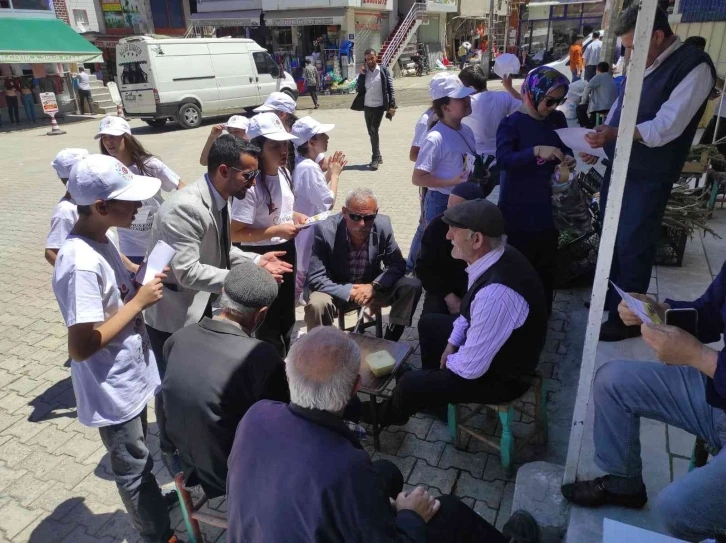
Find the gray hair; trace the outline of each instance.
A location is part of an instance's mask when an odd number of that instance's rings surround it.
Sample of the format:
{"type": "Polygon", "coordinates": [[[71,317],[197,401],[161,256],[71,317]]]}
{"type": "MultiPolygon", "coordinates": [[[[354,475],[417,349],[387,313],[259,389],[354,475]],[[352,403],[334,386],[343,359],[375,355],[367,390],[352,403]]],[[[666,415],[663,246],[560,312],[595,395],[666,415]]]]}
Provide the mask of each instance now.
{"type": "MultiPolygon", "coordinates": [[[[484,234],[484,239],[487,241],[489,246],[492,251],[497,249],[503,246],[506,242],[506,235],[496,237],[486,236],[484,234]]],[[[468,231],[468,239],[472,238],[476,232],[470,229],[468,231]]]]}
{"type": "Polygon", "coordinates": [[[300,338],[292,345],[286,360],[286,372],[289,386],[291,402],[305,408],[337,412],[342,411],[350,400],[353,388],[359,373],[361,360],[358,345],[341,331],[331,326],[319,326],[300,338]]]}
{"type": "Polygon", "coordinates": [[[238,303],[231,299],[227,293],[223,291],[220,296],[219,303],[220,308],[244,318],[250,317],[259,309],[257,308],[248,307],[242,304],[238,303]]]}
{"type": "Polygon", "coordinates": [[[364,203],[370,199],[374,200],[377,206],[377,198],[372,190],[368,188],[361,187],[352,190],[347,194],[345,202],[346,207],[349,207],[352,202],[360,203],[364,203]]]}

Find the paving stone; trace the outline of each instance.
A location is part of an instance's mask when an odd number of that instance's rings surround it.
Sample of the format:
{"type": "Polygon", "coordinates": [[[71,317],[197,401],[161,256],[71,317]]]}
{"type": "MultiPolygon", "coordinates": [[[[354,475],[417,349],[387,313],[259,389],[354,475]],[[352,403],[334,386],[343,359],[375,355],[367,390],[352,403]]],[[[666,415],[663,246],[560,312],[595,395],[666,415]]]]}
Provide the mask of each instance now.
{"type": "Polygon", "coordinates": [[[452,444],[447,444],[438,465],[441,469],[452,467],[467,471],[476,478],[481,478],[485,466],[487,462],[487,454],[483,452],[473,453],[457,450],[452,444]]]}
{"type": "Polygon", "coordinates": [[[77,463],[75,459],[69,456],[62,455],[60,461],[56,466],[53,472],[49,473],[49,477],[64,484],[66,487],[71,488],[84,479],[87,475],[93,471],[93,467],[77,463]]]}
{"type": "Polygon", "coordinates": [[[50,452],[63,453],[61,447],[77,435],[72,432],[65,432],[51,425],[47,425],[43,430],[31,438],[28,442],[29,445],[40,445],[50,452]]]}
{"type": "Polygon", "coordinates": [[[441,469],[429,466],[425,461],[418,460],[415,465],[413,470],[407,482],[412,485],[423,485],[432,486],[438,489],[444,494],[450,494],[459,472],[455,469],[441,469]]]}
{"type": "Polygon", "coordinates": [[[495,524],[496,519],[498,510],[488,506],[486,502],[480,501],[476,501],[473,508],[476,513],[493,525],[495,524]]]}
{"type": "Polygon", "coordinates": [[[32,422],[24,418],[22,418],[11,426],[5,429],[2,433],[6,435],[12,435],[17,437],[22,442],[26,442],[42,431],[47,425],[47,423],[39,422],[32,422]]]}
{"type": "MultiPolygon", "coordinates": [[[[46,516],[42,516],[37,518],[16,536],[12,542],[23,543],[29,542],[32,543],[52,542],[61,540],[78,526],[72,523],[61,523],[46,516]]],[[[48,513],[42,512],[46,515],[48,513]]]]}
{"type": "Polygon", "coordinates": [[[511,482],[507,482],[505,485],[503,496],[497,516],[495,525],[499,531],[502,531],[504,525],[514,511],[512,509],[512,505],[515,487],[515,483],[511,482]]]}
{"type": "Polygon", "coordinates": [[[437,466],[445,447],[445,443],[433,443],[419,439],[412,434],[406,434],[406,437],[398,452],[398,456],[413,456],[427,461],[432,466],[437,466]]]}
{"type": "Polygon", "coordinates": [[[672,479],[670,480],[675,480],[687,474],[689,470],[690,464],[690,459],[676,456],[671,456],[672,468],[672,479]]]}
{"type": "Polygon", "coordinates": [[[420,439],[425,439],[433,423],[433,418],[429,417],[422,418],[416,417],[411,417],[405,426],[400,426],[392,425],[388,427],[388,430],[392,432],[397,432],[404,431],[408,433],[413,434],[420,439]]]}
{"type": "Polygon", "coordinates": [[[457,482],[454,494],[459,497],[471,497],[477,500],[486,502],[487,505],[495,509],[499,508],[503,496],[504,484],[503,480],[488,481],[477,479],[473,477],[467,472],[462,472],[457,482]]]}
{"type": "Polygon", "coordinates": [[[23,396],[34,390],[44,383],[44,382],[31,378],[27,376],[20,376],[11,383],[7,384],[7,388],[11,390],[16,391],[19,395],[23,396]]]}
{"type": "Polygon", "coordinates": [[[31,510],[14,503],[9,503],[0,510],[0,516],[3,520],[0,529],[9,540],[13,538],[41,514],[41,510],[31,510]]]}
{"type": "Polygon", "coordinates": [[[96,536],[103,526],[112,519],[118,510],[116,506],[108,506],[96,500],[91,496],[80,502],[67,513],[62,522],[71,522],[83,526],[87,535],[96,536]]]}
{"type": "Polygon", "coordinates": [[[82,462],[92,454],[96,452],[100,448],[104,448],[97,433],[95,435],[97,439],[94,441],[80,437],[66,442],[63,446],[61,446],[56,450],[60,454],[66,454],[75,458],[78,462],[82,462]]]}
{"type": "Polygon", "coordinates": [[[29,456],[34,452],[32,447],[22,444],[17,438],[13,437],[1,446],[0,447],[0,460],[6,462],[9,467],[17,467],[29,456]]]}
{"type": "Polygon", "coordinates": [[[372,461],[381,460],[388,460],[395,464],[400,470],[403,476],[404,481],[407,480],[417,460],[416,458],[411,456],[403,457],[385,454],[386,453],[376,452],[372,457],[372,461]]]}
{"type": "MultiPolygon", "coordinates": [[[[7,466],[0,465],[0,492],[7,488],[13,488],[18,480],[24,476],[27,472],[21,469],[14,469],[6,467],[7,466]]],[[[9,495],[9,493],[3,493],[3,495],[9,495]]]]}
{"type": "MultiPolygon", "coordinates": [[[[379,434],[380,446],[380,450],[385,453],[395,455],[399,449],[405,438],[405,434],[401,432],[392,432],[385,430],[379,434]]],[[[366,440],[366,444],[372,446],[373,444],[373,438],[371,434],[366,440]]]]}

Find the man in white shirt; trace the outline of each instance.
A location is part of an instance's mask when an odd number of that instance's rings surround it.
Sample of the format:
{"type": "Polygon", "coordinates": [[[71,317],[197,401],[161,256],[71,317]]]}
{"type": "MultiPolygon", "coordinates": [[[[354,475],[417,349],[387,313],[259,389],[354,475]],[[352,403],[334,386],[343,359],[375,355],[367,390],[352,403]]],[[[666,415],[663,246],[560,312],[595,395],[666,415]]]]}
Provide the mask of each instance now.
{"type": "Polygon", "coordinates": [[[89,115],[94,115],[91,92],[90,77],[83,67],[78,67],[79,72],[76,78],[78,82],[79,94],[79,106],[81,114],[83,113],[83,104],[84,100],[88,103],[89,115]]]}
{"type": "Polygon", "coordinates": [[[365,62],[361,68],[356,87],[357,95],[350,109],[358,111],[364,111],[365,121],[371,144],[372,154],[370,169],[375,171],[383,163],[379,143],[379,130],[384,114],[388,114],[389,118],[392,118],[396,108],[395,95],[390,71],[386,68],[377,64],[376,51],[370,48],[364,52],[365,62]]]}
{"type": "Polygon", "coordinates": [[[590,81],[596,74],[597,65],[600,61],[601,50],[602,48],[602,43],[599,32],[593,32],[593,37],[583,53],[583,59],[585,63],[585,72],[584,77],[586,81],[590,81]]]}

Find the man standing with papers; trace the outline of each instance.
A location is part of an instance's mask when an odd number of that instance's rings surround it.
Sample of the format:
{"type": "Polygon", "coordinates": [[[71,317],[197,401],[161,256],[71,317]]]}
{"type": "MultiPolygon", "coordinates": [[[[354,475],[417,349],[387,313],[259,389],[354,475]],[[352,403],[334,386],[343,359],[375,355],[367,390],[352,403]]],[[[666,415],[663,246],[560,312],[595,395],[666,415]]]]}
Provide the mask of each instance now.
{"type": "MultiPolygon", "coordinates": [[[[647,293],[663,216],[673,185],[678,179],[715,81],[714,65],[706,53],[693,46],[685,44],[671,30],[666,12],[658,7],[650,42],[643,85],[619,222],[610,279],[626,292],[647,293]]],[[[625,87],[624,83],[605,123],[585,137],[592,148],[604,148],[610,163],[601,188],[601,208],[603,218],[607,200],[625,87]]],[[[640,335],[639,326],[626,326],[618,315],[619,295],[611,289],[606,304],[610,318],[601,326],[600,341],[616,341],[640,335]]],[[[632,50],[638,6],[624,10],[615,26],[615,32],[625,47],[632,50]]],[[[581,152],[580,157],[588,163],[597,162],[596,157],[581,152]]]]}
{"type": "MultiPolygon", "coordinates": [[[[279,281],[284,273],[291,272],[293,267],[277,258],[285,253],[273,252],[262,255],[247,253],[231,246],[229,204],[230,197],[243,199],[257,176],[259,148],[231,135],[222,135],[213,143],[208,156],[208,173],[195,183],[173,194],[163,203],[154,219],[149,247],[153,249],[161,239],[176,251],[170,262],[171,270],[164,282],[164,296],[161,302],[145,312],[145,320],[151,345],[158,362],[160,377],[164,378],[165,364],[163,353],[164,343],[173,333],[189,324],[199,322],[204,316],[212,317],[211,305],[220,293],[229,269],[245,258],[252,259],[279,281]]],[[[156,400],[156,414],[159,427],[162,459],[173,476],[181,470],[173,445],[164,432],[165,420],[162,396],[158,394],[156,400]]]]}

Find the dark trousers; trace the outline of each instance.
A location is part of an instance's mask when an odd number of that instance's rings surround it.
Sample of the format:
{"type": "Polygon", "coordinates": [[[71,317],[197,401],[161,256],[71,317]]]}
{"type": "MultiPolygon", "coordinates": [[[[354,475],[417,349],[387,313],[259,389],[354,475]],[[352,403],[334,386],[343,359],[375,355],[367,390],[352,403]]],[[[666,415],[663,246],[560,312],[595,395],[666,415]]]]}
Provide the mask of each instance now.
{"type": "Polygon", "coordinates": [[[426,292],[422,309],[421,317],[428,314],[440,314],[449,315],[449,311],[443,295],[435,294],[426,292]]]}
{"type": "Polygon", "coordinates": [[[243,250],[261,254],[274,251],[285,251],[285,255],[280,258],[293,266],[292,274],[286,274],[283,281],[279,286],[277,297],[268,309],[265,320],[255,333],[255,338],[269,343],[274,346],[282,358],[285,358],[290,346],[292,331],[296,322],[295,313],[295,293],[296,255],[295,240],[289,240],[282,244],[259,246],[243,246],[243,250]]]}
{"type": "Polygon", "coordinates": [[[79,106],[81,114],[83,114],[84,106],[84,100],[87,102],[89,113],[92,114],[94,113],[92,102],[91,90],[87,90],[79,89],[79,106]]]}
{"type": "MultiPolygon", "coordinates": [[[[626,292],[647,293],[657,246],[660,237],[662,218],[674,183],[678,178],[680,170],[674,174],[668,175],[644,172],[628,172],[624,192],[610,275],[610,279],[626,292]]],[[[609,290],[605,308],[609,311],[609,320],[619,322],[618,308],[620,297],[613,289],[609,290]]],[[[609,189],[611,171],[609,167],[601,187],[601,217],[604,217],[609,189]]]]}
{"type": "MultiPolygon", "coordinates": [[[[718,116],[714,115],[705,130],[701,138],[700,143],[703,144],[711,145],[714,138],[718,116]]],[[[718,130],[717,140],[726,138],[726,117],[722,117],[720,120],[718,130]]],[[[719,152],[726,157],[726,141],[716,145],[719,152]]],[[[726,103],[723,108],[726,110],[726,103]]]]}
{"type": "Polygon", "coordinates": [[[507,243],[520,251],[530,262],[540,278],[544,289],[548,312],[551,313],[554,291],[554,286],[556,274],[556,260],[559,234],[555,229],[540,231],[515,231],[507,232],[507,243]]]}
{"type": "Polygon", "coordinates": [[[586,81],[590,81],[596,74],[597,65],[587,65],[586,67],[585,65],[584,77],[586,81]]]}
{"type": "Polygon", "coordinates": [[[404,424],[411,415],[426,409],[435,409],[451,403],[479,403],[496,404],[515,399],[526,392],[528,385],[519,381],[485,374],[477,379],[466,379],[449,370],[440,368],[440,360],[449,339],[457,315],[432,314],[421,316],[418,326],[421,350],[422,370],[410,371],[403,375],[392,392],[391,398],[380,404],[381,425],[404,424]]]}
{"type": "Polygon", "coordinates": [[[311,85],[310,84],[307,88],[310,95],[314,104],[314,106],[318,107],[318,101],[317,86],[311,85]]]}
{"type": "Polygon", "coordinates": [[[124,423],[99,428],[100,436],[110,458],[111,469],[120,495],[134,527],[145,543],[166,543],[173,534],[171,527],[166,503],[153,473],[153,458],[146,444],[147,426],[147,412],[145,407],[140,414],[124,423]]]}
{"type": "Polygon", "coordinates": [[[34,97],[32,93],[27,94],[21,94],[21,98],[23,103],[26,118],[28,122],[36,122],[36,119],[34,107],[34,97]]]}
{"type": "MultiPolygon", "coordinates": [[[[442,543],[509,543],[508,539],[495,528],[456,497],[449,495],[436,497],[440,502],[440,509],[427,524],[427,541],[442,543]]],[[[404,479],[400,469],[394,464],[387,460],[378,460],[373,463],[373,467],[383,481],[389,497],[394,500],[403,489],[404,479]]]]}
{"type": "Polygon", "coordinates": [[[381,157],[379,138],[379,130],[385,111],[385,107],[381,106],[379,107],[364,107],[364,115],[367,129],[371,143],[372,153],[372,160],[380,159],[381,157]]]}
{"type": "Polygon", "coordinates": [[[6,94],[6,99],[8,110],[9,115],[11,123],[20,124],[19,111],[19,98],[16,96],[7,96],[6,94]]]}
{"type": "Polygon", "coordinates": [[[588,114],[587,112],[588,104],[579,104],[576,108],[576,112],[579,125],[582,127],[593,129],[597,124],[597,114],[601,114],[601,125],[607,116],[609,110],[594,111],[588,114]]]}
{"type": "MultiPolygon", "coordinates": [[[[166,361],[164,357],[164,345],[166,341],[173,333],[166,332],[152,328],[147,325],[146,327],[152,350],[155,356],[160,377],[163,382],[166,368],[166,361]]],[[[171,455],[176,452],[176,448],[166,434],[166,418],[162,393],[160,390],[155,397],[155,411],[159,433],[160,447],[162,453],[171,455]]]]}

